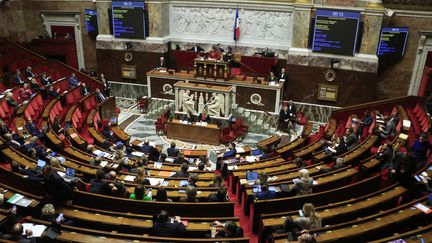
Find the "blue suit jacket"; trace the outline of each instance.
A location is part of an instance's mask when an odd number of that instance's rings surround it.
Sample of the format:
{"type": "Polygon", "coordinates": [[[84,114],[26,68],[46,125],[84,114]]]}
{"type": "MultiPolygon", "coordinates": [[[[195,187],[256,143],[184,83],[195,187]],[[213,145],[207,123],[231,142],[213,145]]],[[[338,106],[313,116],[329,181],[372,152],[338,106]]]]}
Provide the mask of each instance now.
{"type": "Polygon", "coordinates": [[[31,124],[27,123],[25,125],[26,130],[33,136],[38,136],[42,133],[40,131],[34,123],[31,124]]]}

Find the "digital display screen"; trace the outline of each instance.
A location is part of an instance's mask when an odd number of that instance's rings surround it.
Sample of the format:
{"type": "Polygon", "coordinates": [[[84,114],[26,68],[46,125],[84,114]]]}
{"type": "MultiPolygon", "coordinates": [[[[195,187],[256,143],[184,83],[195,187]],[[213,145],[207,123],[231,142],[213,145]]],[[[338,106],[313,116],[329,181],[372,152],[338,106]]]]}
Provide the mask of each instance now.
{"type": "Polygon", "coordinates": [[[145,39],[145,16],[144,12],[145,8],[145,4],[143,0],[137,1],[133,1],[130,0],[126,1],[112,1],[112,9],[113,33],[114,37],[123,38],[145,39]]]}
{"type": "Polygon", "coordinates": [[[354,55],[356,47],[360,18],[360,12],[332,10],[321,10],[316,10],[316,17],[312,45],[312,51],[315,52],[342,55],[354,55]]]}
{"type": "Polygon", "coordinates": [[[95,10],[85,9],[86,25],[87,32],[90,33],[98,34],[98,26],[97,15],[97,11],[95,10]]]}
{"type": "Polygon", "coordinates": [[[378,56],[403,56],[406,48],[408,33],[409,29],[404,27],[383,27],[381,31],[379,43],[377,53],[378,56]]]}

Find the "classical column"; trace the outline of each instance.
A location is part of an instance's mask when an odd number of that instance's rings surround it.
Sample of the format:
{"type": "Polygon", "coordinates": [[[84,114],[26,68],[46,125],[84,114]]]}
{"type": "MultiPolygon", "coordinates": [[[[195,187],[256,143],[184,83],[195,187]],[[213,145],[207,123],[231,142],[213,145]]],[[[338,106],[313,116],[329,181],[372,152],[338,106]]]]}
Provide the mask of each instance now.
{"type": "Polygon", "coordinates": [[[358,6],[360,6],[373,9],[373,8],[378,9],[382,9],[383,7],[383,5],[382,0],[358,0],[357,3],[358,6]]]}
{"type": "Polygon", "coordinates": [[[309,27],[311,19],[312,0],[296,0],[294,4],[293,21],[292,48],[297,49],[308,49],[309,31],[309,27]]]}
{"type": "Polygon", "coordinates": [[[383,18],[384,9],[382,4],[382,0],[361,0],[364,4],[365,9],[363,30],[362,43],[360,51],[361,54],[376,55],[377,50],[383,18]]]}
{"type": "Polygon", "coordinates": [[[169,35],[169,6],[168,1],[156,1],[154,2],[148,2],[147,7],[148,5],[149,25],[149,33],[150,37],[163,37],[169,35]]]}
{"type": "Polygon", "coordinates": [[[96,7],[98,14],[98,27],[99,35],[110,35],[109,22],[108,9],[112,8],[111,1],[107,0],[99,0],[97,1],[96,2],[96,7]]]}

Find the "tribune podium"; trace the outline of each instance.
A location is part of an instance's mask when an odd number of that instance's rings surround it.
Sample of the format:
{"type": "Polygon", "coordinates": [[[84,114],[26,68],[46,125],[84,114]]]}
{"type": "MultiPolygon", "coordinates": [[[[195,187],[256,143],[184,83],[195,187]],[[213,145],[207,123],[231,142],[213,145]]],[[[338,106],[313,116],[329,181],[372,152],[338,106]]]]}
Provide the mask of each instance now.
{"type": "Polygon", "coordinates": [[[229,78],[229,65],[228,67],[229,62],[213,60],[211,59],[206,59],[198,58],[194,60],[195,74],[196,79],[197,78],[210,79],[228,80],[229,78]]]}

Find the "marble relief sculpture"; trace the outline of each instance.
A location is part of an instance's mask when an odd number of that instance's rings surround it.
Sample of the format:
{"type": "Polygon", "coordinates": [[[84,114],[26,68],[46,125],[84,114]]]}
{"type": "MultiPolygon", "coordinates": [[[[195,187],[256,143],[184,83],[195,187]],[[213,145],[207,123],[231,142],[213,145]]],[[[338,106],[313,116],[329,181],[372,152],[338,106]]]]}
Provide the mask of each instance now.
{"type": "Polygon", "coordinates": [[[225,114],[224,104],[225,104],[224,100],[224,96],[223,94],[219,94],[213,93],[211,98],[210,99],[207,103],[207,107],[209,115],[211,116],[218,117],[224,114],[225,114]]]}
{"type": "Polygon", "coordinates": [[[195,101],[194,94],[190,94],[190,91],[188,90],[181,90],[180,93],[180,100],[179,98],[180,103],[179,106],[183,108],[181,109],[185,112],[192,112],[190,113],[195,114],[195,101]]]}
{"type": "MultiPolygon", "coordinates": [[[[182,36],[189,36],[198,34],[203,36],[226,37],[231,37],[235,18],[235,10],[226,8],[208,8],[186,7],[173,7],[173,20],[171,23],[171,34],[182,36]]],[[[242,30],[242,38],[251,39],[256,39],[282,41],[290,41],[292,33],[292,12],[282,12],[242,9],[240,12],[240,26],[242,30]]]]}

